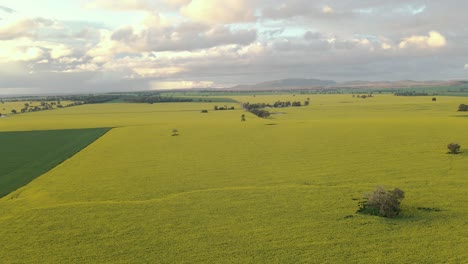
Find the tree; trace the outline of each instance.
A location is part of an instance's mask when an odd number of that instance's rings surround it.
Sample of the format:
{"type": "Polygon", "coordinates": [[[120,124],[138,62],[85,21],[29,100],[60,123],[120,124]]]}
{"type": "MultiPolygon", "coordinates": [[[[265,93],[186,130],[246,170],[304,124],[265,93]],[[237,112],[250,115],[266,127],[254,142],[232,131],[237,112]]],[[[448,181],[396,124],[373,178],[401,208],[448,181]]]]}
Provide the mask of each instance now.
{"type": "Polygon", "coordinates": [[[176,129],[173,129],[172,132],[172,136],[178,136],[179,135],[178,132],[180,132],[176,129]]]}
{"type": "Polygon", "coordinates": [[[242,122],[246,121],[245,116],[245,114],[242,114],[241,116],[241,120],[242,122]]]}
{"type": "Polygon", "coordinates": [[[451,143],[447,145],[447,147],[449,150],[449,154],[458,154],[461,147],[459,144],[455,143],[451,143]]]}
{"type": "Polygon", "coordinates": [[[460,104],[458,110],[459,111],[468,111],[468,105],[462,104],[460,104]]]}
{"type": "Polygon", "coordinates": [[[437,101],[437,99],[438,98],[434,97],[433,96],[432,101],[437,101]]]}
{"type": "Polygon", "coordinates": [[[398,216],[401,210],[400,207],[401,201],[405,198],[404,193],[401,189],[397,188],[393,190],[386,191],[384,188],[379,186],[371,193],[365,196],[363,202],[360,202],[360,209],[356,212],[360,213],[374,215],[391,218],[398,216]]]}
{"type": "Polygon", "coordinates": [[[10,113],[16,114],[18,112],[14,109],[10,111],[12,112],[10,113]]]}

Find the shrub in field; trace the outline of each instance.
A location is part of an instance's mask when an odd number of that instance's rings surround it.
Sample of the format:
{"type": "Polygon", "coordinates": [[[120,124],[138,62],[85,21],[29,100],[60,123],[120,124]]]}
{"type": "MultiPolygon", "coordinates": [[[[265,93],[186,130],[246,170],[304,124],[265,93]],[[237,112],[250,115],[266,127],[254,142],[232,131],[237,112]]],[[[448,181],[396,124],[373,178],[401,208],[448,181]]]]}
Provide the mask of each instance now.
{"type": "Polygon", "coordinates": [[[173,129],[172,132],[172,136],[178,136],[179,135],[178,132],[180,132],[176,129],[173,129]]]}
{"type": "Polygon", "coordinates": [[[468,105],[464,104],[460,104],[458,110],[459,111],[468,111],[468,105]]]}
{"type": "Polygon", "coordinates": [[[360,213],[374,215],[391,218],[396,217],[401,212],[400,205],[401,202],[404,198],[404,192],[397,188],[393,190],[386,191],[383,187],[377,187],[373,192],[369,194],[364,197],[364,201],[360,202],[360,207],[357,212],[360,213]]]}
{"type": "Polygon", "coordinates": [[[449,150],[449,154],[458,154],[461,147],[459,144],[455,143],[451,143],[447,145],[447,147],[449,150]]]}

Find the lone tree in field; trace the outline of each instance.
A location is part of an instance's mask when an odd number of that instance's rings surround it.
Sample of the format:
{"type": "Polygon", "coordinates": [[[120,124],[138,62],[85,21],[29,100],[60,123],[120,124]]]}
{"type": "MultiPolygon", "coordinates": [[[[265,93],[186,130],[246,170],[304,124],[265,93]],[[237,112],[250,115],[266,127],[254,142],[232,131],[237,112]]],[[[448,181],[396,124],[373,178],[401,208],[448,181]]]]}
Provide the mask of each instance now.
{"type": "Polygon", "coordinates": [[[460,104],[458,108],[458,111],[468,111],[468,105],[464,104],[460,104]]]}
{"type": "Polygon", "coordinates": [[[179,135],[178,132],[180,132],[176,129],[173,129],[172,132],[172,136],[178,136],[179,135]]]}
{"type": "Polygon", "coordinates": [[[242,122],[246,121],[245,116],[245,114],[242,114],[241,116],[241,120],[242,122]]]}
{"type": "Polygon", "coordinates": [[[432,101],[437,101],[437,99],[438,98],[434,97],[433,96],[432,101]]]}
{"type": "Polygon", "coordinates": [[[357,212],[360,213],[374,215],[391,218],[398,216],[401,210],[399,205],[404,198],[404,192],[400,189],[396,188],[393,190],[386,191],[384,188],[379,186],[373,192],[369,194],[364,197],[364,201],[360,202],[360,207],[357,212]]]}
{"type": "Polygon", "coordinates": [[[458,154],[461,147],[459,144],[455,143],[451,143],[447,145],[447,147],[449,150],[449,154],[458,154]]]}

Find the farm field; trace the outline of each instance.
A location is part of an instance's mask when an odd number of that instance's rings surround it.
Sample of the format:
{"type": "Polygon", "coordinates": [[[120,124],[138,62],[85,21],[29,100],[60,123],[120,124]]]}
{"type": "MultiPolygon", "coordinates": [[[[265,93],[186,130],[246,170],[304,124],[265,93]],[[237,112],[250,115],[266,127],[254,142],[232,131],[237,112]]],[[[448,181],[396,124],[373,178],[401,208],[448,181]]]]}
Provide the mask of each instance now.
{"type": "Polygon", "coordinates": [[[468,257],[468,115],[456,111],[459,104],[468,102],[464,97],[438,97],[435,103],[428,97],[399,97],[381,94],[368,99],[353,98],[349,95],[289,95],[232,96],[238,102],[304,101],[309,97],[311,106],[292,108],[270,109],[271,119],[261,119],[244,111],[237,103],[222,103],[237,109],[226,111],[211,111],[217,103],[105,104],[88,105],[16,115],[0,119],[0,131],[56,130],[113,127],[110,131],[72,157],[23,187],[0,199],[0,236],[4,242],[0,250],[1,263],[464,263],[468,257]],[[358,199],[379,185],[401,188],[407,194],[402,204],[402,214],[394,219],[356,214],[358,199]],[[446,144],[457,141],[462,147],[462,154],[447,155],[446,144]],[[171,136],[172,129],[178,129],[180,136],[171,136]],[[434,211],[419,210],[421,207],[438,209],[434,211]],[[246,122],[239,121],[242,114],[246,114],[246,122]],[[209,114],[200,113],[200,109],[209,109],[209,114]]]}
{"type": "Polygon", "coordinates": [[[0,132],[0,158],[2,161],[0,164],[0,198],[15,190],[56,166],[63,161],[67,159],[88,145],[108,131],[108,127],[99,129],[52,130],[48,131],[4,132],[0,132]]]}

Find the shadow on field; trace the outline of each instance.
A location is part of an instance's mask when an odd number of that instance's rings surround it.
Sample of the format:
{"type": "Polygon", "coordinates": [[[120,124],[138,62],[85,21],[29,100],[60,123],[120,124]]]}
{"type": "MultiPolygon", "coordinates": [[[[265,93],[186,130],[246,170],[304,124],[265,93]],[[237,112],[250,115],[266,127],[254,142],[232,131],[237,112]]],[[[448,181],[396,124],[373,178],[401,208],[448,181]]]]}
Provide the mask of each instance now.
{"type": "Polygon", "coordinates": [[[393,219],[388,219],[390,220],[394,220],[411,221],[411,222],[416,221],[430,221],[440,217],[442,212],[447,211],[443,209],[436,207],[430,207],[422,205],[418,205],[420,206],[412,206],[404,207],[402,210],[401,214],[397,217],[393,219]]]}
{"type": "MultiPolygon", "coordinates": [[[[429,221],[435,220],[441,216],[440,212],[441,214],[447,210],[437,207],[432,207],[421,205],[407,205],[403,206],[399,215],[395,217],[385,217],[363,213],[355,212],[355,214],[349,215],[344,216],[337,220],[349,220],[358,218],[361,219],[380,219],[385,222],[389,224],[395,224],[408,222],[429,221]]],[[[352,198],[353,201],[359,201],[362,199],[356,198],[352,198]]]]}

